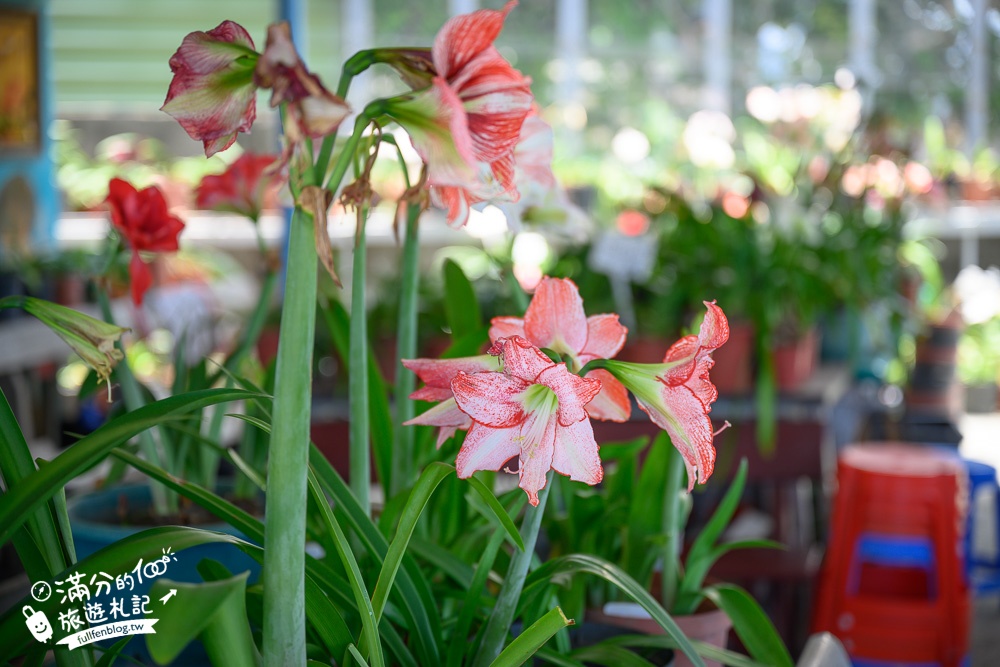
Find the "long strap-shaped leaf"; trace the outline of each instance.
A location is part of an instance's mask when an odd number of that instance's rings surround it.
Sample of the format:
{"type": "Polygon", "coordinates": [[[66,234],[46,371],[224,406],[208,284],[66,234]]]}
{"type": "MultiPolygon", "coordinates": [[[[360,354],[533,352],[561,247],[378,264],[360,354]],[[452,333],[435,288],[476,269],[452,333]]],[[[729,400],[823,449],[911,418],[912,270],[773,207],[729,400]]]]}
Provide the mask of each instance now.
{"type": "MultiPolygon", "coordinates": [[[[334,581],[332,573],[326,572],[321,576],[318,572],[319,562],[307,557],[306,599],[307,615],[317,632],[332,655],[341,656],[346,650],[347,645],[353,641],[352,635],[341,615],[326,594],[342,605],[350,608],[353,603],[350,596],[346,594],[346,582],[334,581]]],[[[115,456],[192,501],[246,535],[249,539],[259,543],[263,542],[264,528],[262,523],[245,511],[213,493],[191,483],[178,480],[162,469],[122,449],[112,452],[115,456]]]]}
{"type": "Polygon", "coordinates": [[[490,667],[518,667],[528,660],[554,635],[561,629],[573,624],[572,620],[567,618],[559,607],[556,607],[535,622],[509,644],[492,663],[490,667]]]}
{"type": "MultiPolygon", "coordinates": [[[[424,595],[419,592],[418,586],[427,586],[412,558],[404,557],[397,588],[403,602],[402,609],[409,623],[413,645],[421,664],[440,665],[440,656],[438,652],[440,632],[436,625],[438,613],[433,604],[433,599],[429,590],[424,595]]],[[[339,511],[343,513],[349,524],[372,555],[379,561],[384,561],[390,544],[373,522],[365,513],[342,478],[314,445],[310,451],[310,464],[325,492],[333,498],[339,511]]]]}
{"type": "Polygon", "coordinates": [[[362,633],[372,667],[383,667],[385,663],[379,638],[378,624],[382,609],[373,609],[373,604],[368,595],[365,583],[350,545],[317,481],[314,473],[310,472],[308,479],[309,491],[320,510],[322,518],[328,530],[333,534],[335,547],[348,575],[349,581],[357,606],[361,613],[362,633]]]}
{"type": "Polygon", "coordinates": [[[71,479],[97,464],[115,447],[141,432],[179,414],[211,405],[230,401],[257,398],[256,394],[237,389],[209,389],[170,397],[147,405],[133,412],[123,414],[77,442],[44,467],[10,488],[0,500],[0,545],[10,539],[14,531],[24,523],[30,513],[47,501],[71,479]]]}
{"type": "Polygon", "coordinates": [[[752,657],[762,663],[776,667],[792,667],[793,663],[788,651],[770,620],[753,597],[739,586],[728,584],[719,584],[706,590],[706,596],[727,614],[732,622],[734,630],[752,657]]]}
{"type": "Polygon", "coordinates": [[[631,599],[642,606],[674,641],[695,666],[704,667],[704,663],[676,623],[664,609],[646,589],[619,567],[603,559],[588,554],[569,554],[544,563],[529,575],[525,583],[525,598],[529,597],[527,589],[548,586],[555,575],[565,573],[569,574],[588,573],[601,577],[621,590],[631,599]]]}
{"type": "Polygon", "coordinates": [[[375,611],[376,621],[380,619],[414,529],[418,520],[433,492],[444,479],[456,469],[443,463],[433,463],[425,469],[410,493],[399,522],[396,534],[389,546],[373,595],[372,602],[375,611]]]}
{"type": "MultiPolygon", "coordinates": [[[[26,538],[30,537],[37,549],[40,560],[28,559],[20,552],[25,548],[15,542],[15,545],[29,575],[36,579],[42,574],[47,575],[60,571],[66,567],[68,563],[60,538],[58,525],[49,508],[41,508],[30,513],[26,520],[26,538]]],[[[0,389],[0,475],[6,488],[11,488],[33,474],[37,470],[30,451],[19,425],[5,396],[0,389]]]]}
{"type": "Polygon", "coordinates": [[[447,667],[460,667],[463,655],[472,644],[467,643],[473,620],[480,606],[480,601],[489,575],[503,540],[503,534],[497,530],[490,539],[476,568],[472,582],[467,591],[455,629],[452,634],[447,657],[447,667]]]}

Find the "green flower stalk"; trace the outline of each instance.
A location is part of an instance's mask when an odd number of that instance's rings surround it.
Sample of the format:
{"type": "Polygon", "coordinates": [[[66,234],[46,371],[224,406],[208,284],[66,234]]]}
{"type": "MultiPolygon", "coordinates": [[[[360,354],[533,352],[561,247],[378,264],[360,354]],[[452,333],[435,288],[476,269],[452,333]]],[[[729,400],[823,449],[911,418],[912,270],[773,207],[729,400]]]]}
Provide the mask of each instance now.
{"type": "Polygon", "coordinates": [[[0,308],[20,308],[38,319],[69,345],[98,376],[100,381],[107,382],[117,362],[123,359],[123,352],[114,345],[128,329],[104,322],[67,307],[32,297],[13,296],[0,299],[0,308]]]}

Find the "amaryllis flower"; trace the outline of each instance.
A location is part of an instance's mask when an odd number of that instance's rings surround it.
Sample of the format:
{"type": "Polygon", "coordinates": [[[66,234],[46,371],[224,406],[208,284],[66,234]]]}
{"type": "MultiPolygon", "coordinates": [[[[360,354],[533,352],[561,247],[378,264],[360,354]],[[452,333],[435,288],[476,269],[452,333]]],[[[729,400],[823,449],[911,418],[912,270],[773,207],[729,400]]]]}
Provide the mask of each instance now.
{"type": "Polygon", "coordinates": [[[519,138],[521,127],[533,103],[529,80],[512,67],[493,46],[507,15],[517,3],[512,0],[500,11],[486,9],[451,18],[436,36],[431,54],[435,75],[430,86],[414,94],[390,100],[386,112],[407,130],[417,151],[428,166],[428,181],[434,203],[447,209],[449,222],[457,226],[466,222],[472,203],[502,198],[516,200],[513,152],[519,138]]]}
{"type": "Polygon", "coordinates": [[[526,119],[521,129],[519,141],[514,151],[515,171],[515,184],[519,196],[516,201],[494,201],[504,213],[510,230],[516,233],[521,231],[524,223],[544,224],[553,223],[564,233],[571,231],[566,223],[572,220],[577,228],[586,224],[586,215],[573,204],[554,176],[552,169],[554,136],[552,129],[534,110],[526,119]]]}
{"type": "Polygon", "coordinates": [[[166,201],[160,189],[154,186],[139,190],[124,180],[113,178],[109,185],[109,194],[106,201],[110,208],[112,225],[119,231],[132,251],[132,256],[129,267],[132,300],[137,305],[141,305],[144,293],[151,286],[153,279],[149,267],[140,256],[140,252],[174,252],[178,250],[178,237],[185,224],[179,218],[168,213],[166,201]]]}
{"type": "Polygon", "coordinates": [[[497,371],[500,365],[495,357],[487,355],[448,359],[422,359],[402,360],[403,366],[414,372],[425,385],[409,395],[411,399],[439,403],[437,405],[420,415],[406,422],[405,425],[423,425],[439,427],[437,442],[438,447],[454,435],[457,430],[467,430],[471,425],[471,419],[457,407],[451,387],[452,380],[460,373],[475,373],[487,371],[497,371]]]}
{"type": "Polygon", "coordinates": [[[222,174],[205,176],[197,188],[197,206],[202,209],[232,212],[257,221],[265,204],[265,197],[276,185],[276,177],[266,172],[277,158],[273,155],[258,155],[247,152],[242,155],[227,168],[222,174]]]}
{"type": "Polygon", "coordinates": [[[285,132],[291,142],[296,143],[304,136],[323,137],[336,131],[340,124],[350,113],[350,108],[344,100],[326,89],[318,77],[307,70],[295,48],[288,21],[269,25],[265,49],[256,64],[254,78],[259,87],[272,89],[270,107],[276,107],[283,103],[287,104],[288,113],[285,119],[285,132]]]}
{"type": "Polygon", "coordinates": [[[669,348],[662,364],[641,364],[612,361],[605,362],[604,367],[635,395],[639,405],[658,426],[666,430],[685,462],[690,491],[696,480],[703,485],[713,472],[716,454],[713,444],[714,432],[709,413],[718,393],[708,374],[714,363],[710,353],[727,341],[729,336],[729,324],[723,312],[714,302],[705,302],[707,312],[697,336],[692,335],[682,338],[669,348]]]}
{"type": "Polygon", "coordinates": [[[497,340],[490,352],[502,357],[504,372],[458,373],[451,383],[458,408],[472,419],[472,423],[456,461],[458,476],[466,479],[478,470],[499,471],[512,457],[519,456],[519,486],[527,492],[531,505],[538,505],[538,492],[545,486],[547,473],[552,469],[575,480],[593,485],[602,481],[603,472],[594,435],[585,407],[601,390],[600,380],[580,377],[570,372],[564,363],[557,364],[525,339],[517,336],[497,340]]]}
{"type": "Polygon", "coordinates": [[[199,31],[188,34],[169,62],[173,76],[162,110],[174,117],[193,139],[203,140],[206,156],[210,156],[231,146],[235,141],[238,132],[249,132],[256,115],[256,86],[254,82],[254,71],[258,57],[253,41],[245,29],[237,23],[227,20],[208,32],[199,31]]]}
{"type": "MultiPolygon", "coordinates": [[[[578,289],[573,280],[545,277],[540,282],[523,319],[515,317],[497,317],[492,319],[489,335],[491,340],[520,335],[537,347],[550,349],[560,355],[572,371],[576,372],[593,359],[611,359],[621,351],[626,339],[628,329],[620,324],[618,314],[603,314],[587,317],[578,289]]],[[[598,369],[588,372],[587,376],[602,381],[602,391],[586,408],[591,417],[604,420],[625,421],[630,417],[631,407],[626,389],[607,371],[598,369]]]]}

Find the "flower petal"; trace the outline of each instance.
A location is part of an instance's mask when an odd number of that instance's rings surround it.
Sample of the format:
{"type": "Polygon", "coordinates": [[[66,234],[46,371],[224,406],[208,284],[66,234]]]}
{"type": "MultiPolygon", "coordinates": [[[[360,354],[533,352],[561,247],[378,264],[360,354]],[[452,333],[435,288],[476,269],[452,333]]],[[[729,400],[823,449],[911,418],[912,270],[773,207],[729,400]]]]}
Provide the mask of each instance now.
{"type": "Polygon", "coordinates": [[[504,21],[507,15],[518,3],[514,0],[510,0],[501,11],[484,9],[451,18],[444,25],[435,38],[432,50],[432,58],[439,75],[447,77],[461,70],[478,54],[490,46],[502,30],[504,21]]]}
{"type": "Polygon", "coordinates": [[[554,362],[539,349],[523,338],[514,335],[514,337],[498,339],[491,350],[499,349],[503,360],[504,372],[529,383],[534,382],[541,372],[547,368],[554,366],[554,362]]]}
{"type": "Polygon", "coordinates": [[[131,288],[131,295],[133,302],[136,306],[142,305],[144,295],[148,289],[152,286],[153,280],[152,274],[147,264],[142,260],[137,251],[133,251],[129,265],[129,269],[131,288]]]}
{"type": "Polygon", "coordinates": [[[524,324],[523,318],[515,317],[494,317],[491,321],[491,325],[488,336],[491,341],[495,341],[500,338],[506,338],[514,336],[525,337],[524,324]]]}
{"type": "Polygon", "coordinates": [[[437,402],[446,400],[454,397],[449,384],[448,388],[444,388],[425,386],[412,392],[408,397],[413,400],[432,402],[437,402]]]}
{"type": "Polygon", "coordinates": [[[711,350],[717,349],[728,340],[730,331],[728,321],[721,308],[714,302],[703,302],[707,309],[706,315],[700,327],[698,339],[701,347],[711,350]]]}
{"type": "Polygon", "coordinates": [[[587,341],[588,329],[582,301],[576,286],[571,280],[545,277],[539,284],[525,315],[525,330],[529,341],[540,348],[550,348],[559,353],[567,353],[575,355],[581,351],[587,341]]]}
{"type": "Polygon", "coordinates": [[[405,422],[404,425],[424,425],[440,427],[436,446],[440,448],[444,442],[454,435],[457,430],[468,430],[472,424],[472,420],[458,408],[457,403],[453,397],[447,399],[416,417],[405,422]]]}
{"type": "Polygon", "coordinates": [[[631,412],[631,405],[626,388],[608,371],[600,369],[587,372],[586,378],[598,378],[602,384],[601,391],[586,407],[588,415],[592,418],[609,421],[624,422],[629,419],[631,412]]]}
{"type": "Polygon", "coordinates": [[[656,404],[650,404],[641,396],[637,396],[638,404],[650,417],[652,421],[665,430],[684,459],[688,475],[688,491],[692,490],[696,480],[703,485],[713,472],[716,453],[713,444],[713,431],[707,408],[689,387],[663,385],[656,404]]]}
{"type": "MultiPolygon", "coordinates": [[[[486,371],[499,371],[498,359],[490,355],[479,355],[477,356],[448,359],[433,359],[429,358],[407,359],[401,360],[404,367],[416,373],[419,379],[429,387],[442,388],[448,389],[450,397],[451,382],[460,372],[475,373],[486,371]]],[[[421,398],[420,400],[434,400],[421,398]]]]}
{"type": "Polygon", "coordinates": [[[554,391],[558,400],[557,414],[560,426],[566,426],[587,419],[587,413],[584,406],[592,401],[601,390],[601,381],[596,378],[583,378],[568,371],[565,364],[561,363],[552,365],[541,372],[537,377],[536,382],[545,385],[554,391]]]}
{"type": "Polygon", "coordinates": [[[508,461],[520,453],[520,446],[515,440],[519,432],[519,428],[494,428],[473,422],[465,438],[456,460],[457,477],[464,479],[469,477],[478,470],[497,471],[508,461]]]}
{"type": "Polygon", "coordinates": [[[528,387],[528,383],[518,378],[500,372],[483,372],[472,374],[460,372],[452,381],[452,388],[459,408],[477,422],[488,426],[501,428],[514,426],[525,420],[521,404],[515,397],[528,387]]]}
{"type": "Polygon", "coordinates": [[[592,485],[599,483],[603,478],[603,470],[599,454],[599,448],[594,436],[590,421],[585,419],[569,426],[561,426],[556,429],[552,465],[553,469],[575,481],[579,481],[592,485]]]}
{"type": "Polygon", "coordinates": [[[601,314],[587,318],[587,339],[577,358],[581,364],[585,364],[593,359],[607,359],[614,358],[624,345],[629,330],[619,322],[619,316],[615,314],[601,314]]]}
{"type": "Polygon", "coordinates": [[[538,493],[545,485],[548,472],[552,466],[556,433],[558,428],[556,415],[538,416],[530,415],[519,428],[520,448],[519,487],[526,491],[533,507],[539,504],[538,493]]]}

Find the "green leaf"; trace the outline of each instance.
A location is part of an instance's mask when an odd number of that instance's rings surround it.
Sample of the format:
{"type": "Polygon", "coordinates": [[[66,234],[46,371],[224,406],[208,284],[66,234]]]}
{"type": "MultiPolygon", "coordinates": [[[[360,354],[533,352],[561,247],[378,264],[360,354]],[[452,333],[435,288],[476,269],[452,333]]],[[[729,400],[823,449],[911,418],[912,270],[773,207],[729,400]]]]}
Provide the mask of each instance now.
{"type": "Polygon", "coordinates": [[[554,577],[561,574],[589,573],[600,577],[621,590],[625,595],[645,609],[650,615],[678,645],[695,666],[704,667],[704,663],[696,653],[692,645],[672,618],[642,585],[617,566],[601,558],[584,554],[569,554],[544,563],[528,576],[525,586],[524,596],[528,597],[528,587],[537,589],[550,585],[554,577]]]}
{"type": "MultiPolygon", "coordinates": [[[[379,636],[378,625],[382,609],[374,608],[350,544],[335,518],[333,512],[322,491],[314,473],[310,470],[308,480],[309,490],[315,502],[320,509],[327,528],[333,535],[335,547],[348,575],[348,579],[357,607],[360,612],[363,631],[364,644],[371,658],[371,666],[380,667],[385,665],[379,636]]],[[[378,594],[378,586],[376,586],[376,599],[378,594]]]]}
{"type": "Polygon", "coordinates": [[[446,318],[453,338],[459,339],[474,333],[483,326],[479,306],[473,286],[457,263],[450,259],[446,259],[443,266],[444,282],[444,302],[446,318]]]}
{"type": "Polygon", "coordinates": [[[755,395],[756,419],[756,437],[761,453],[768,454],[773,453],[775,446],[776,430],[777,388],[774,365],[774,352],[769,346],[764,351],[760,356],[758,374],[755,395]]]}
{"type": "Polygon", "coordinates": [[[788,651],[770,620],[754,598],[742,588],[729,584],[719,584],[706,590],[705,595],[729,616],[736,633],[752,657],[759,662],[776,667],[792,667],[793,663],[788,651]]]}
{"type": "Polygon", "coordinates": [[[483,513],[488,518],[495,518],[500,527],[504,529],[508,536],[518,548],[519,550],[524,551],[524,543],[513,521],[490,489],[480,480],[473,475],[466,480],[485,502],[491,512],[483,513]]]}
{"type": "MultiPolygon", "coordinates": [[[[663,502],[633,502],[629,504],[628,521],[628,529],[624,559],[626,571],[634,574],[640,581],[647,582],[652,569],[654,559],[651,555],[650,539],[662,532],[663,502]]],[[[668,459],[672,446],[666,433],[661,431],[653,441],[641,470],[634,498],[661,498],[666,484],[666,474],[668,467],[668,459]]]]}
{"type": "Polygon", "coordinates": [[[554,635],[561,629],[573,624],[572,620],[565,617],[561,609],[556,607],[539,619],[525,630],[509,644],[491,664],[491,667],[517,667],[523,664],[528,660],[554,635]]]}
{"type": "Polygon", "coordinates": [[[112,667],[119,654],[123,651],[125,647],[134,637],[132,636],[127,636],[114,643],[111,648],[104,652],[100,659],[96,662],[95,667],[112,667]]]}
{"type": "MultiPolygon", "coordinates": [[[[28,574],[38,579],[62,570],[74,559],[71,533],[66,531],[61,522],[65,507],[65,496],[60,487],[49,506],[33,510],[27,518],[24,534],[33,544],[39,558],[23,553],[28,548],[23,540],[15,540],[15,548],[28,574]],[[60,498],[63,507],[60,511],[60,498]]],[[[0,443],[0,476],[6,488],[10,489],[35,473],[36,467],[26,441],[4,394],[0,390],[0,443]]]]}
{"type": "Polygon", "coordinates": [[[120,416],[79,441],[54,459],[42,469],[33,473],[11,488],[0,500],[0,545],[9,540],[14,530],[23,524],[30,513],[47,501],[70,480],[100,462],[113,448],[151,427],[183,413],[224,402],[256,398],[255,394],[236,389],[209,389],[166,398],[120,416]]]}
{"type": "Polygon", "coordinates": [[[474,575],[473,568],[451,551],[430,540],[426,540],[415,537],[411,537],[408,548],[409,552],[439,569],[441,573],[449,577],[460,586],[464,591],[471,585],[474,575]]]}
{"type": "MultiPolygon", "coordinates": [[[[690,640],[698,653],[706,660],[712,660],[733,667],[772,667],[758,662],[746,656],[711,644],[700,640],[690,640]]],[[[666,636],[636,635],[624,635],[606,640],[602,643],[633,647],[668,648],[677,649],[679,645],[671,638],[666,636]]]]}
{"type": "Polygon", "coordinates": [[[577,659],[586,663],[594,663],[608,667],[656,667],[653,663],[633,652],[619,645],[608,643],[600,643],[595,645],[586,647],[573,651],[572,656],[577,659]]]}
{"type": "MultiPolygon", "coordinates": [[[[346,586],[332,580],[330,576],[320,570],[320,564],[310,557],[306,559],[306,615],[332,655],[341,656],[353,639],[340,612],[326,596],[335,597],[339,603],[349,607],[353,600],[344,593],[346,586]],[[329,586],[326,592],[313,580],[323,580],[329,586]]],[[[259,543],[263,542],[264,528],[262,523],[240,508],[212,493],[194,484],[177,480],[160,468],[122,449],[117,449],[112,454],[184,496],[243,533],[250,539],[259,543]]],[[[256,546],[252,548],[240,547],[260,563],[263,550],[256,546]]]]}
{"type": "Polygon", "coordinates": [[[441,463],[433,463],[424,470],[410,494],[402,514],[396,534],[389,546],[372,598],[376,621],[380,619],[408,543],[418,520],[434,491],[445,478],[456,469],[451,466],[441,463]]]}
{"type": "Polygon", "coordinates": [[[731,551],[743,549],[762,548],[785,549],[785,545],[771,540],[745,540],[722,544],[716,547],[706,556],[700,558],[692,563],[690,558],[682,580],[681,592],[675,605],[675,609],[684,614],[694,614],[703,597],[701,589],[705,578],[712,567],[720,558],[731,551]]]}
{"type": "Polygon", "coordinates": [[[473,620],[479,609],[479,603],[498,552],[503,542],[503,534],[495,530],[484,550],[481,558],[476,567],[471,584],[469,585],[447,654],[447,667],[460,667],[464,654],[471,645],[467,643],[473,620]]]}
{"type": "Polygon", "coordinates": [[[543,647],[536,652],[536,657],[558,667],[586,667],[583,662],[555,651],[547,647],[543,647]]]}
{"type": "MultiPolygon", "coordinates": [[[[407,618],[412,640],[421,664],[437,665],[441,663],[438,651],[440,633],[435,624],[438,613],[433,604],[433,598],[428,590],[424,595],[419,592],[418,586],[426,586],[423,576],[412,559],[404,558],[403,565],[396,588],[402,599],[402,609],[407,618]]],[[[310,464],[325,492],[331,496],[367,549],[380,562],[384,561],[389,548],[389,543],[369,517],[365,513],[341,477],[319,450],[313,445],[310,450],[310,464]]]]}
{"type": "Polygon", "coordinates": [[[245,602],[246,581],[249,573],[245,572],[227,579],[199,584],[178,582],[167,579],[157,579],[150,590],[149,596],[154,606],[153,614],[158,618],[154,633],[146,636],[147,647],[153,659],[161,665],[169,663],[192,641],[200,636],[213,665],[217,667],[244,667],[261,663],[247,620],[245,602]],[[164,604],[161,599],[172,593],[164,604]]]}

